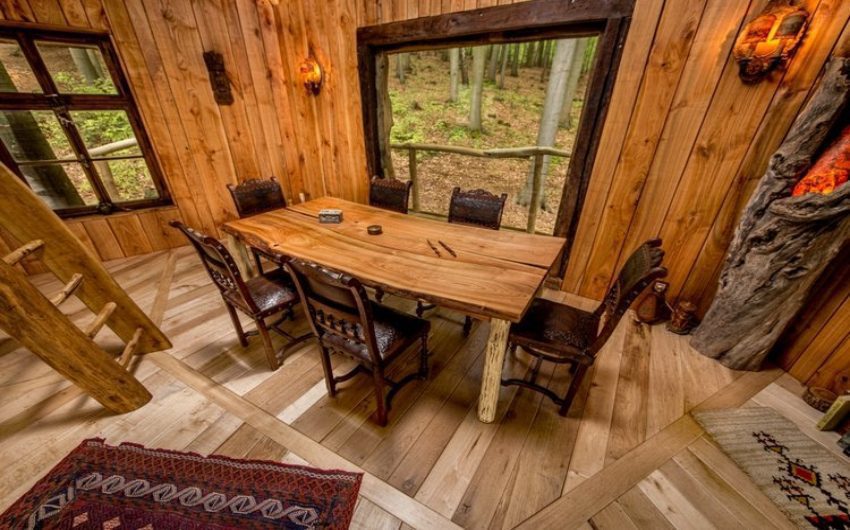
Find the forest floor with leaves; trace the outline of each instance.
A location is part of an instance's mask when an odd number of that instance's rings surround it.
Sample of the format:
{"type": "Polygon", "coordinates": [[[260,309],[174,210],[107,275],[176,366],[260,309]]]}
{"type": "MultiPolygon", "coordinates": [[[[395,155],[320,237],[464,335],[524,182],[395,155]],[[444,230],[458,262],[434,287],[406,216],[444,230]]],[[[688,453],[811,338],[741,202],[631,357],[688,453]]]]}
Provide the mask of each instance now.
{"type": "MultiPolygon", "coordinates": [[[[397,143],[430,143],[484,149],[535,146],[545,95],[547,80],[541,80],[541,68],[520,68],[518,77],[505,76],[505,88],[499,89],[493,81],[485,81],[482,108],[483,131],[479,132],[468,130],[470,86],[460,85],[457,103],[449,102],[449,62],[441,57],[440,52],[410,53],[410,67],[403,85],[395,75],[390,77],[390,95],[393,107],[392,142],[397,143]]],[[[484,188],[496,194],[507,193],[508,198],[502,226],[525,229],[529,209],[516,203],[525,183],[532,165],[528,159],[487,159],[453,154],[420,152],[417,159],[421,211],[446,215],[452,188],[458,186],[464,189],[484,188]]],[[[554,157],[551,162],[546,180],[546,209],[538,214],[536,231],[552,234],[568,166],[569,159],[554,157]]],[[[581,111],[585,82],[583,78],[579,84],[579,94],[572,110],[572,128],[559,128],[555,147],[571,152],[581,111]]],[[[402,180],[409,180],[408,155],[406,150],[393,150],[393,161],[396,177],[402,180]]],[[[391,72],[395,74],[395,57],[390,57],[391,72]]]]}

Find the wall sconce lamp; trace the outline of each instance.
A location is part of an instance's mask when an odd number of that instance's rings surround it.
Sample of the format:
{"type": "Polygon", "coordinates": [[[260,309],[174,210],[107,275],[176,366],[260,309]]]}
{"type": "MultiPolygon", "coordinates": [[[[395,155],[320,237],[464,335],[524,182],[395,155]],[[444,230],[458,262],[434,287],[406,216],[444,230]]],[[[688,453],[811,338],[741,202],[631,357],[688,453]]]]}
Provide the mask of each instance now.
{"type": "Polygon", "coordinates": [[[777,68],[784,68],[795,52],[802,40],[806,30],[810,14],[807,10],[796,5],[795,0],[771,0],[762,13],[745,25],[734,46],[733,55],[739,66],[739,75],[744,82],[749,84],[761,81],[777,68]]]}
{"type": "Polygon", "coordinates": [[[320,92],[323,80],[323,72],[321,67],[314,57],[309,57],[301,64],[300,69],[301,79],[308,93],[314,95],[318,95],[320,92]]]}

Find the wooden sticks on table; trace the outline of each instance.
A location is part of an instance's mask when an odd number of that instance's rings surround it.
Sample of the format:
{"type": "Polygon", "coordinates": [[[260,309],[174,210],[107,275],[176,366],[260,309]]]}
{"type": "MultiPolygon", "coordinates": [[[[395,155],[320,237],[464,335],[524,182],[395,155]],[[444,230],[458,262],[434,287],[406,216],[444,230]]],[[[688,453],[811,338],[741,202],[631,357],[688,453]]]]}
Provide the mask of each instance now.
{"type": "Polygon", "coordinates": [[[438,242],[445,250],[449,252],[449,254],[456,258],[457,254],[446,244],[442,241],[438,239],[438,242]]]}
{"type": "MultiPolygon", "coordinates": [[[[447,245],[447,244],[440,240],[438,242],[452,257],[457,258],[456,252],[447,245]]],[[[427,242],[432,251],[436,254],[437,257],[442,257],[442,256],[438,248],[432,243],[430,239],[426,239],[427,242]]]]}

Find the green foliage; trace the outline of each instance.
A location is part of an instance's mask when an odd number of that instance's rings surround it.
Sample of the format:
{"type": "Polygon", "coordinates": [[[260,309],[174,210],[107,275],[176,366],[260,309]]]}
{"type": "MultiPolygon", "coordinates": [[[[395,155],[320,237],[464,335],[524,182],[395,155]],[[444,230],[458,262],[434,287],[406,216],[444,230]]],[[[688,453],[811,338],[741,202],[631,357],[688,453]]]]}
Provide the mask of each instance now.
{"type": "MultiPolygon", "coordinates": [[[[134,133],[125,113],[121,111],[85,111],[72,113],[73,119],[86,144],[91,148],[108,144],[117,141],[133,138],[134,133]]],[[[130,149],[138,150],[134,146],[130,149]]]]}
{"type": "Polygon", "coordinates": [[[585,54],[583,58],[583,64],[582,71],[584,72],[589,71],[592,66],[593,60],[594,60],[598,43],[598,38],[599,37],[596,36],[588,38],[587,47],[586,45],[585,54]]]}
{"type": "Polygon", "coordinates": [[[114,86],[109,78],[103,77],[96,79],[91,83],[86,82],[79,74],[68,72],[58,72],[51,75],[61,91],[77,94],[114,94],[115,90],[114,86]]]}
{"type": "Polygon", "coordinates": [[[453,142],[461,142],[471,137],[472,132],[467,126],[454,125],[449,128],[449,140],[453,142]]]}
{"type": "MultiPolygon", "coordinates": [[[[112,111],[72,111],[72,118],[87,147],[92,148],[135,137],[134,132],[125,112],[120,110],[112,111]]],[[[116,201],[151,199],[157,197],[157,192],[147,168],[146,162],[141,158],[133,158],[99,163],[96,168],[103,178],[108,170],[111,174],[121,197],[112,197],[116,201]]],[[[74,155],[69,152],[69,144],[64,132],[52,113],[36,113],[36,118],[48,142],[58,150],[57,156],[71,159],[74,155]]],[[[54,75],[57,82],[64,90],[74,93],[102,94],[114,91],[110,79],[98,79],[90,84],[69,73],[61,72],[54,75]]],[[[68,171],[69,177],[83,196],[92,194],[91,185],[82,173],[77,171],[68,171]]],[[[134,146],[123,150],[111,153],[107,156],[141,155],[138,147],[134,146]]]]}

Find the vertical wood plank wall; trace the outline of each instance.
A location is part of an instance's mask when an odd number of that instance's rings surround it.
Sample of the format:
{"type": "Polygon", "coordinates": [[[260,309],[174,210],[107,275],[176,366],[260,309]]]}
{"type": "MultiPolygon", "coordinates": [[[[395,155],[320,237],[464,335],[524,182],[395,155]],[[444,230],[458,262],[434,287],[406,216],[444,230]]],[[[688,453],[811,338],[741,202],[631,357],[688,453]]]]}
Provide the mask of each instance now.
{"type": "Polygon", "coordinates": [[[20,0],[0,3],[0,18],[10,21],[102,30],[111,34],[176,206],[143,212],[68,220],[74,231],[103,259],[113,259],[185,244],[166,223],[175,217],[211,233],[223,222],[236,216],[226,185],[249,178],[276,175],[282,181],[288,201],[297,200],[302,193],[308,198],[330,194],[362,202],[366,198],[368,182],[365,168],[356,61],[354,49],[356,27],[353,1],[271,3],[266,0],[210,0],[173,2],[166,0],[20,0]],[[201,52],[212,49],[223,54],[235,101],[231,106],[218,106],[214,101],[201,52]],[[297,69],[310,52],[325,66],[326,83],[320,96],[309,96],[298,82],[297,69]]]}
{"type": "MultiPolygon", "coordinates": [[[[176,207],[68,221],[74,231],[105,260],[183,244],[164,223],[175,216],[213,233],[219,224],[235,215],[224,185],[255,176],[278,175],[290,200],[327,194],[363,201],[368,191],[355,49],[356,27],[517,2],[508,0],[199,0],[20,0],[0,3],[0,17],[8,20],[100,29],[111,33],[174,199],[176,207]],[[222,52],[236,101],[230,106],[215,105],[201,54],[208,49],[222,52]],[[319,97],[309,96],[298,82],[297,67],[308,54],[314,54],[325,70],[326,82],[319,97]]],[[[763,7],[768,0],[638,0],[563,288],[586,297],[600,298],[628,253],[647,237],[664,237],[673,296],[693,300],[703,312],[710,302],[725,252],[740,212],[773,151],[783,139],[829,55],[850,52],[850,2],[842,0],[804,0],[813,15],[807,38],[787,71],[757,85],[743,85],[729,52],[741,25],[763,7]]],[[[799,378],[827,380],[840,370],[832,365],[850,362],[846,317],[849,301],[847,290],[832,289],[784,342],[783,365],[799,378]]]]}
{"type": "MultiPolygon", "coordinates": [[[[725,253],[742,210],[773,153],[784,138],[829,56],[850,53],[850,2],[839,0],[805,0],[805,5],[813,13],[807,37],[787,71],[754,86],[741,83],[730,52],[740,27],[767,5],[767,0],[638,0],[565,279],[563,290],[600,300],[629,253],[648,237],[663,237],[672,297],[695,301],[703,313],[711,302],[725,253]]],[[[780,364],[799,380],[840,390],[850,387],[850,263],[827,280],[832,287],[824,290],[778,347],[780,364]]],[[[400,0],[357,1],[361,26],[505,3],[494,0],[409,1],[400,0]]]]}

